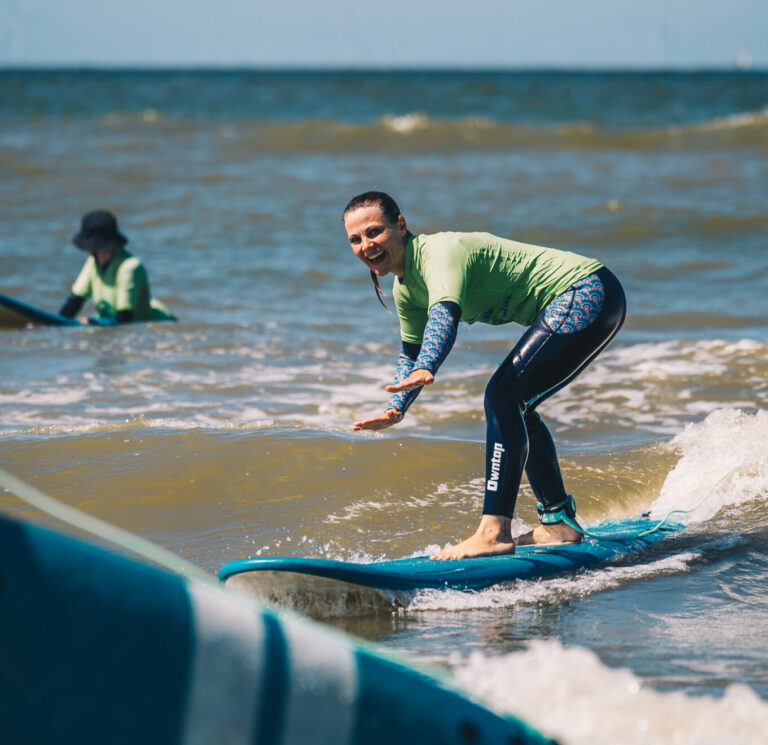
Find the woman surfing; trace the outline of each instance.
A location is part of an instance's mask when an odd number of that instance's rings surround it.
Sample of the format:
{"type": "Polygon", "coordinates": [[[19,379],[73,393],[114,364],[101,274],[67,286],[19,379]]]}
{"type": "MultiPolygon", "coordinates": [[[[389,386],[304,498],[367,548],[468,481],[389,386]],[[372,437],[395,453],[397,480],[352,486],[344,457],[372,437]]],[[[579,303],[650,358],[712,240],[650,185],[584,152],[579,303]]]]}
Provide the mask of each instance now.
{"type": "Polygon", "coordinates": [[[488,382],[485,393],[486,433],[486,470],[484,503],[479,527],[471,537],[434,555],[433,559],[453,559],[513,553],[516,545],[581,542],[574,500],[565,490],[552,437],[536,410],[538,405],[569,383],[610,343],[625,319],[626,303],[621,283],[600,261],[565,251],[526,244],[479,232],[446,232],[416,235],[408,230],[405,218],[391,195],[371,190],[353,198],[343,211],[343,223],[354,254],[368,267],[380,301],[379,277],[394,274],[393,296],[400,323],[402,347],[397,364],[394,383],[385,389],[392,394],[384,413],[354,423],[354,430],[379,430],[399,423],[422,388],[433,383],[437,372],[456,340],[459,321],[497,325],[515,322],[528,328],[488,382]],[[511,522],[523,471],[536,497],[540,526],[520,537],[511,536],[511,522]]]}

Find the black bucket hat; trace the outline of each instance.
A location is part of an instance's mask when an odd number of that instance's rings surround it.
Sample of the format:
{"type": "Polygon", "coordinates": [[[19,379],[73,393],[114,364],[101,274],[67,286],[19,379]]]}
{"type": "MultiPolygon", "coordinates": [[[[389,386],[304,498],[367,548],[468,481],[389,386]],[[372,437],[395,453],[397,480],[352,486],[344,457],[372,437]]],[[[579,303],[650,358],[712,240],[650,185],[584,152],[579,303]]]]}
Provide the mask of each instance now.
{"type": "Polygon", "coordinates": [[[103,248],[118,248],[124,246],[128,241],[126,237],[119,232],[116,218],[111,212],[104,210],[95,210],[87,213],[82,217],[80,230],[72,239],[73,244],[83,250],[92,253],[103,248]]]}

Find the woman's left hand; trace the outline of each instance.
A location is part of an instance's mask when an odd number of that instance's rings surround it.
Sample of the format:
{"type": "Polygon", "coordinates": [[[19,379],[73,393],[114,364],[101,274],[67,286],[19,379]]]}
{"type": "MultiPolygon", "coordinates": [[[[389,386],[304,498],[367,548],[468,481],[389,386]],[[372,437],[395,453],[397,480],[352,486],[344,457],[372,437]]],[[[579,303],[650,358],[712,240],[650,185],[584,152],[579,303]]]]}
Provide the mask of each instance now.
{"type": "Polygon", "coordinates": [[[353,426],[353,431],[368,430],[380,430],[391,426],[401,421],[403,417],[402,413],[393,409],[389,409],[382,414],[369,419],[356,422],[353,426]]]}
{"type": "Polygon", "coordinates": [[[432,384],[434,381],[434,376],[429,370],[423,369],[416,369],[406,378],[399,383],[387,386],[385,391],[392,392],[410,391],[423,386],[432,384]]]}

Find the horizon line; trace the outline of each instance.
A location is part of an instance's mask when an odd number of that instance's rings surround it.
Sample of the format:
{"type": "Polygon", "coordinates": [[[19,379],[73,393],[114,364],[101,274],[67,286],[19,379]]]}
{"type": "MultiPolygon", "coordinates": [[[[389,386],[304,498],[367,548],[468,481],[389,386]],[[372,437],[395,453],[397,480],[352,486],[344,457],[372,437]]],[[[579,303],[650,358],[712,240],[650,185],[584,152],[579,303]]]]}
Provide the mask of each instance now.
{"type": "Polygon", "coordinates": [[[465,65],[432,63],[387,65],[343,64],[324,63],[320,64],[294,63],[166,63],[8,63],[0,62],[0,73],[11,72],[219,72],[244,72],[361,73],[447,72],[458,73],[632,73],[678,73],[697,74],[708,73],[759,74],[768,73],[768,65],[744,67],[734,63],[729,65],[587,65],[500,64],[488,65],[465,65]]]}

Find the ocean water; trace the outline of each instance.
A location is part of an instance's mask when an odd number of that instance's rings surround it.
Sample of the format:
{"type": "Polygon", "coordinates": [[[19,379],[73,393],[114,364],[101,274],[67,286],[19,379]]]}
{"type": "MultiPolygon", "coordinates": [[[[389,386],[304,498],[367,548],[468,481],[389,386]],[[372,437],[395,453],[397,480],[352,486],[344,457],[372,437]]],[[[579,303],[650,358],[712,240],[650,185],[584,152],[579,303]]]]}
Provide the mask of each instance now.
{"type": "MultiPolygon", "coordinates": [[[[768,728],[768,328],[768,73],[256,72],[0,71],[0,292],[46,309],[58,310],[85,257],[69,243],[87,209],[110,208],[150,273],[153,291],[180,317],[180,323],[111,328],[0,328],[0,466],[75,507],[148,538],[213,572],[228,560],[253,555],[298,555],[371,561],[423,553],[465,537],[476,527],[482,498],[485,383],[521,333],[520,327],[461,326],[458,341],[432,388],[424,392],[401,424],[380,434],[352,433],[351,423],[382,408],[399,348],[396,319],[377,303],[368,275],[346,244],[339,213],[352,195],[374,187],[394,194],[414,232],[476,229],[598,257],[620,277],[628,294],[628,319],[617,339],[579,379],[539,408],[558,444],[564,475],[584,521],[686,509],[687,530],[643,556],[573,576],[515,583],[478,592],[422,592],[364,607],[323,603],[305,595],[284,602],[351,633],[449,669],[461,684],[492,707],[516,713],[565,744],[764,745],[768,728]]],[[[532,495],[524,483],[514,526],[522,532],[536,521],[532,495]]],[[[2,511],[49,523],[8,493],[0,493],[2,511]]]]}

